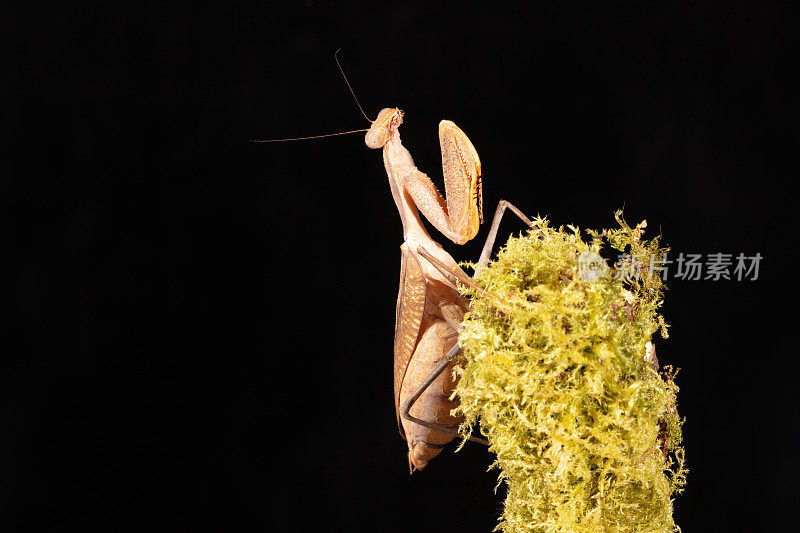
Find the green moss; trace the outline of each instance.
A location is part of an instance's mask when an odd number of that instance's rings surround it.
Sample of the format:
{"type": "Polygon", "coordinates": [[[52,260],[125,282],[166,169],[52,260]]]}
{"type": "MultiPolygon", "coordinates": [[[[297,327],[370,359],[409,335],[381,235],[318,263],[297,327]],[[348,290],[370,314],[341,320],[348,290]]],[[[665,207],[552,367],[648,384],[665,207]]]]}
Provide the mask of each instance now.
{"type": "Polygon", "coordinates": [[[460,431],[467,436],[476,422],[489,440],[501,482],[507,482],[508,492],[499,529],[505,532],[662,532],[679,531],[672,518],[672,496],[682,490],[685,480],[680,418],[676,410],[675,372],[668,368],[659,373],[646,358],[646,346],[655,331],[667,338],[667,327],[659,313],[664,287],[658,274],[650,275],[650,257],[661,258],[666,249],[659,248],[658,238],[642,241],[644,222],[633,229],[616,213],[619,228],[600,232],[588,231],[584,239],[577,228],[551,228],[546,219],[535,219],[536,228],[519,238],[511,238],[493,263],[475,278],[485,292],[471,291],[472,303],[460,341],[465,351],[457,393],[461,401],[458,410],[466,416],[460,431]],[[610,248],[634,257],[592,282],[578,272],[578,260],[582,252],[602,253],[610,248]]]}

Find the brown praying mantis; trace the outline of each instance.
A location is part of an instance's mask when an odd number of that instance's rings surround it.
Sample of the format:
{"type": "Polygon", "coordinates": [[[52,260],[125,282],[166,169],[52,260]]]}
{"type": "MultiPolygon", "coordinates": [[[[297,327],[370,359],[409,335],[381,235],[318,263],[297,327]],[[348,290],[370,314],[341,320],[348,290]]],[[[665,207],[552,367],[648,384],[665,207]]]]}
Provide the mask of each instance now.
{"type": "MultiPolygon", "coordinates": [[[[444,198],[426,174],[417,169],[408,150],[401,143],[399,129],[405,114],[398,108],[384,108],[366,133],[365,142],[372,150],[381,148],[392,195],[402,222],[404,242],[401,246],[401,267],[394,337],[394,399],[399,432],[407,442],[410,471],[421,470],[457,435],[461,418],[451,414],[457,403],[452,397],[456,383],[452,370],[461,349],[458,338],[469,302],[458,289],[457,282],[475,287],[473,282],[441,245],[430,237],[420,218],[420,211],[436,229],[456,244],[463,244],[475,237],[482,222],[482,179],[480,159],[469,138],[452,122],[444,120],[438,124],[445,189],[444,198]]],[[[485,267],[488,262],[503,214],[508,208],[532,228],[531,222],[517,207],[502,199],[498,206],[475,271],[485,267]]],[[[488,445],[486,440],[471,436],[469,440],[488,445]]]]}
{"type": "MultiPolygon", "coordinates": [[[[456,384],[451,370],[461,350],[458,340],[468,303],[457,287],[456,281],[475,286],[450,255],[427,232],[420,217],[420,211],[436,229],[457,244],[463,244],[475,237],[482,222],[482,178],[480,157],[466,134],[453,123],[445,120],[438,124],[445,189],[444,199],[426,174],[417,169],[408,150],[401,143],[399,129],[403,119],[403,111],[387,107],[380,112],[365,137],[366,145],[374,149],[381,148],[393,198],[402,222],[404,242],[401,247],[401,270],[396,312],[394,348],[394,398],[399,431],[408,444],[409,470],[422,469],[456,436],[461,419],[451,413],[458,403],[451,398],[456,384]]],[[[505,200],[500,200],[476,269],[480,270],[487,264],[503,214],[507,207],[530,226],[534,225],[520,210],[505,200]]],[[[470,436],[471,441],[488,444],[486,440],[470,436]]]]}

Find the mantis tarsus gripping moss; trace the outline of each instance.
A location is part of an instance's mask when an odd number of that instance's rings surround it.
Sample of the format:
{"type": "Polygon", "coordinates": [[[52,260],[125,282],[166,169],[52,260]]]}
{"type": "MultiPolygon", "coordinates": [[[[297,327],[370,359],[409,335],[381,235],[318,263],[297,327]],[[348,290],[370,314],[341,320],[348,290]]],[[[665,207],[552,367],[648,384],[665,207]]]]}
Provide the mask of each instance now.
{"type": "MultiPolygon", "coordinates": [[[[371,149],[383,148],[383,158],[393,198],[402,222],[404,242],[401,247],[401,268],[394,337],[394,398],[399,431],[407,443],[410,472],[423,468],[456,436],[461,419],[450,414],[458,403],[450,398],[456,385],[452,372],[454,361],[461,350],[458,339],[464,314],[468,309],[468,301],[457,288],[456,281],[475,287],[471,280],[444,249],[430,237],[420,218],[420,211],[438,231],[457,244],[463,244],[475,237],[482,221],[481,164],[477,152],[468,138],[453,122],[440,121],[439,133],[445,188],[444,199],[426,174],[417,169],[408,150],[402,145],[399,132],[404,113],[396,108],[386,108],[381,111],[366,133],[365,142],[371,149]]],[[[509,208],[531,227],[531,221],[508,201],[500,200],[476,270],[487,264],[503,213],[509,208]]],[[[486,440],[470,436],[471,441],[488,444],[486,440]]]]}

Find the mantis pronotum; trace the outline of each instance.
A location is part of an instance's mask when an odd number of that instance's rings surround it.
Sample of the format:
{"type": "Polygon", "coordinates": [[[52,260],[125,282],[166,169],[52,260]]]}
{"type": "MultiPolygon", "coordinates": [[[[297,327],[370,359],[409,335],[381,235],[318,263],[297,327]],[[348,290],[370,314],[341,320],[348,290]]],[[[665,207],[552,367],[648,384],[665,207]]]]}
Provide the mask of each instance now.
{"type": "MultiPolygon", "coordinates": [[[[426,174],[417,169],[408,150],[402,145],[399,132],[404,113],[396,108],[384,108],[366,130],[365,142],[371,149],[381,148],[393,198],[402,221],[404,241],[401,247],[401,271],[396,313],[394,348],[394,398],[399,431],[407,443],[410,472],[423,469],[456,435],[460,419],[450,414],[457,402],[450,399],[456,384],[452,374],[453,361],[461,351],[458,339],[464,314],[468,309],[468,301],[458,290],[455,280],[474,286],[471,280],[444,249],[430,237],[420,218],[420,211],[438,231],[457,244],[463,244],[475,237],[482,222],[482,192],[480,159],[470,140],[454,123],[444,120],[438,125],[446,196],[442,196],[426,174]]],[[[480,270],[487,264],[505,208],[509,208],[531,227],[531,221],[508,201],[500,200],[476,269],[480,270]]],[[[486,440],[470,436],[471,441],[488,444],[486,440]]]]}

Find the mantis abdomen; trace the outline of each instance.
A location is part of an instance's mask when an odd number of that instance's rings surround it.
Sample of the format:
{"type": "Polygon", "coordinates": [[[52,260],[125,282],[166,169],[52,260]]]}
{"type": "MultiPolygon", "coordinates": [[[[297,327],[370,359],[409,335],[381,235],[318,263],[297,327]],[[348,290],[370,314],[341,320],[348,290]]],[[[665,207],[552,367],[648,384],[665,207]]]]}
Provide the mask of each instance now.
{"type": "MultiPolygon", "coordinates": [[[[421,384],[456,343],[458,339],[458,333],[442,319],[433,319],[421,332],[419,342],[407,370],[400,396],[401,403],[405,401],[421,384]]],[[[462,418],[452,416],[451,412],[459,403],[454,399],[450,399],[457,382],[452,378],[452,362],[427,388],[414,404],[410,413],[415,417],[457,430],[462,418]]],[[[444,433],[401,419],[409,450],[409,466],[414,469],[423,469],[430,460],[440,453],[443,447],[453,439],[454,435],[444,433]]]]}
{"type": "MultiPolygon", "coordinates": [[[[425,290],[424,305],[417,340],[405,372],[399,392],[399,405],[405,403],[457,343],[458,332],[455,326],[460,323],[467,308],[467,301],[449,285],[429,274],[424,280],[425,290]]],[[[457,406],[457,401],[451,398],[457,382],[452,376],[452,363],[434,379],[415,401],[410,411],[413,417],[446,427],[454,431],[458,428],[462,418],[451,415],[451,411],[457,406]]],[[[402,429],[408,445],[409,466],[411,470],[424,468],[428,461],[440,453],[443,447],[453,439],[454,435],[432,429],[402,418],[402,429]]]]}

